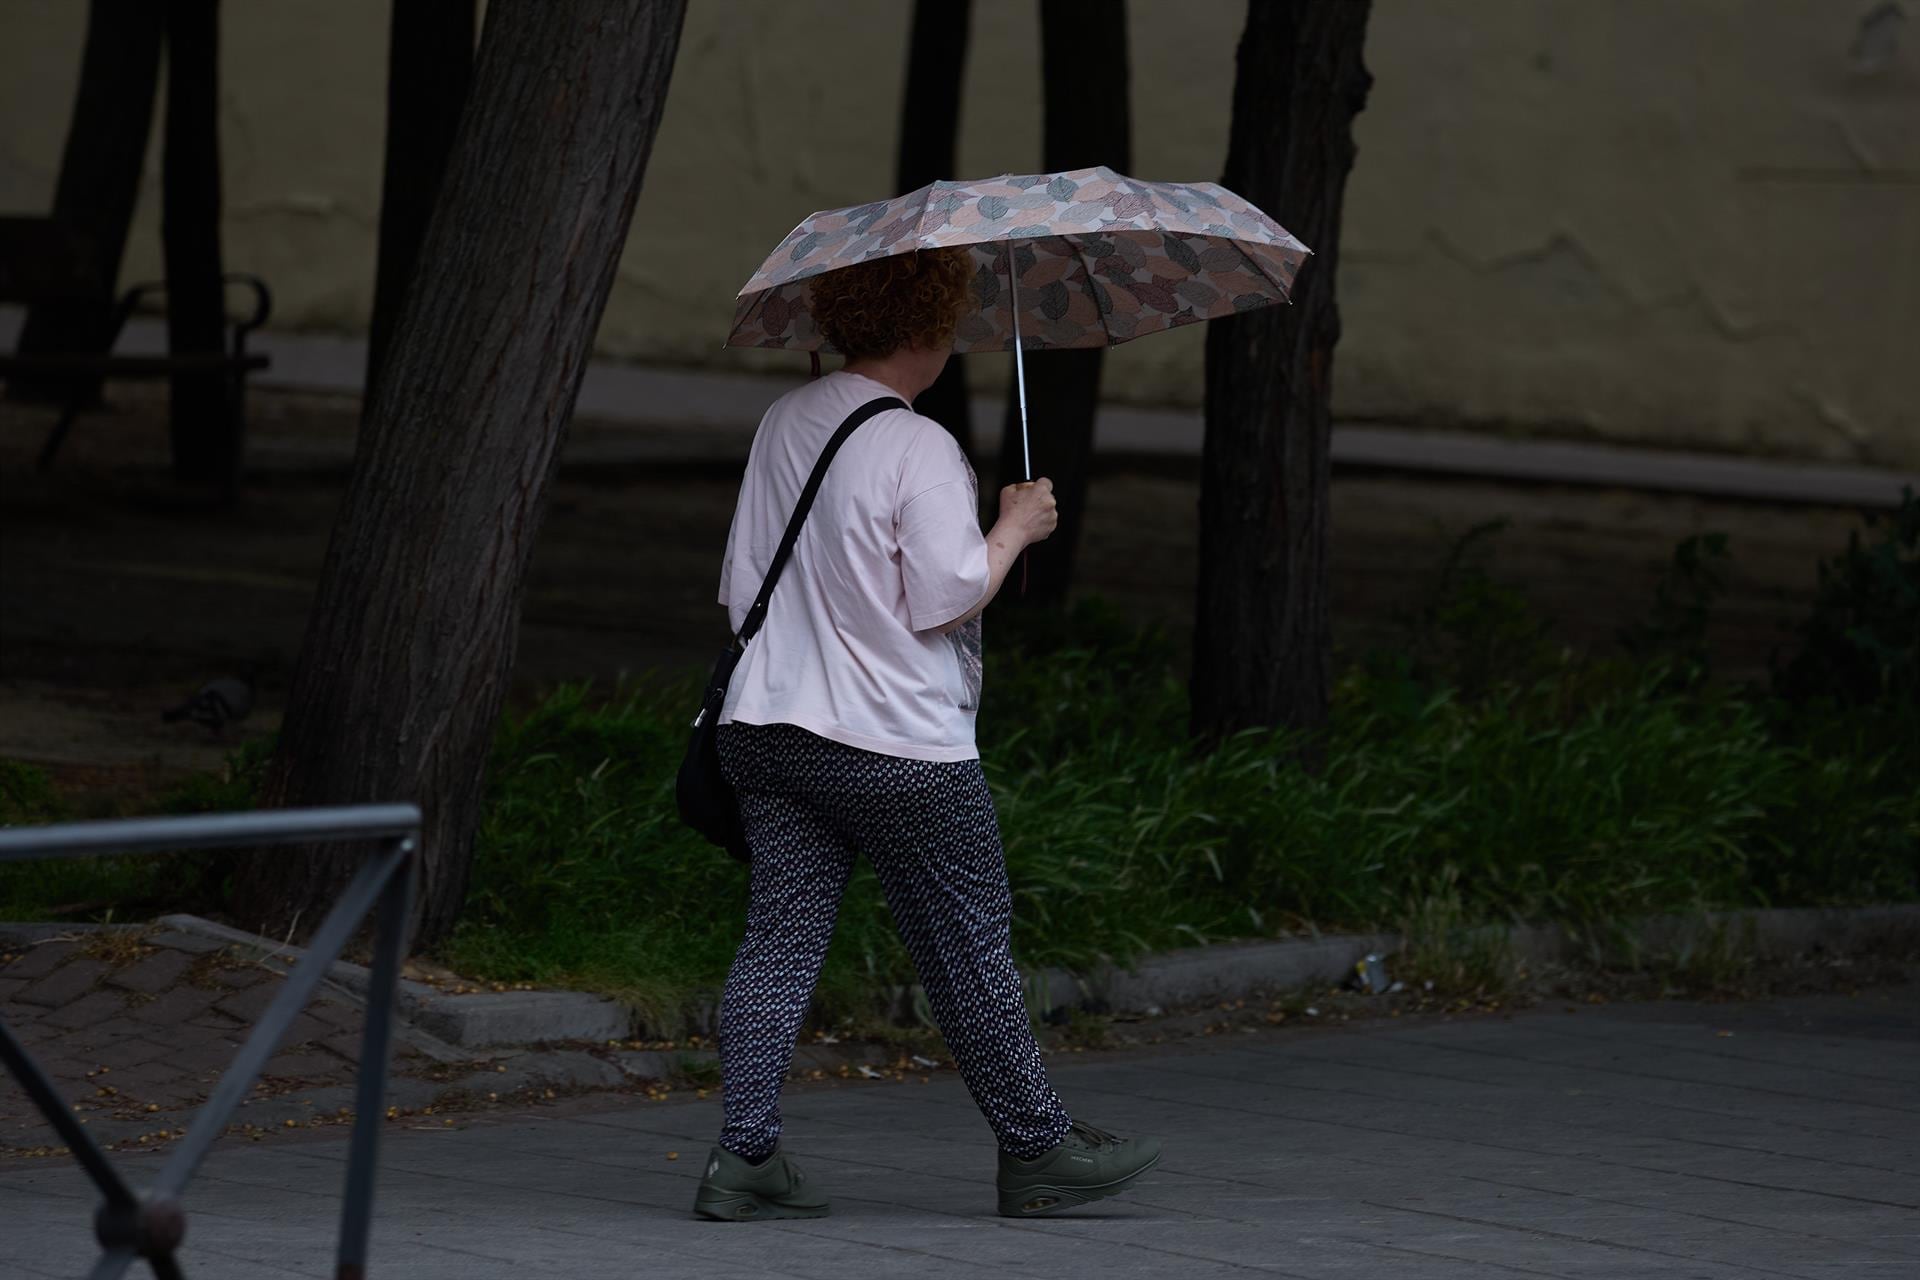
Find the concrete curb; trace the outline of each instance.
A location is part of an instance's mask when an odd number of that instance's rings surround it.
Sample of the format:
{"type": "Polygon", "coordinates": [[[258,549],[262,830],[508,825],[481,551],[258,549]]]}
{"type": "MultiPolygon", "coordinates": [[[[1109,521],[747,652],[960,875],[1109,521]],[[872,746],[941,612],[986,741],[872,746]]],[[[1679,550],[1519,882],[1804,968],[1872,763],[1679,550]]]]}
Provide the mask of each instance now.
{"type": "MultiPolygon", "coordinates": [[[[1400,934],[1328,934],[1267,942],[1228,943],[1158,954],[1127,970],[1109,966],[1088,975],[1057,968],[1027,974],[1027,1005],[1036,1016],[1057,1020],[1074,1009],[1151,1018],[1181,1008],[1342,983],[1353,975],[1356,962],[1371,953],[1391,959],[1405,944],[1400,934]]],[[[1512,955],[1534,967],[1666,957],[1679,959],[1706,948],[1729,948],[1761,958],[1781,959],[1810,954],[1853,955],[1881,948],[1920,949],[1920,904],[1842,909],[1769,909],[1645,919],[1595,937],[1558,926],[1516,926],[1503,931],[1512,955]]],[[[622,1050],[600,1057],[575,1051],[551,1050],[507,1057],[506,1074],[476,1073],[450,1087],[482,1090],[544,1084],[573,1089],[605,1088],[639,1081],[676,1079],[690,1070],[717,1068],[718,1055],[706,1050],[622,1050]]],[[[884,1065],[889,1056],[879,1045],[855,1041],[842,1044],[799,1044],[793,1066],[801,1070],[884,1065]]],[[[925,1001],[917,985],[894,990],[890,1011],[897,1020],[911,1020],[925,1001]]],[[[540,1001],[529,1000],[525,1017],[533,1019],[540,1001]]],[[[560,996],[578,993],[538,992],[521,996],[560,996]]]]}
{"type": "Polygon", "coordinates": [[[1887,948],[1920,947],[1920,904],[1893,904],[1858,908],[1777,908],[1649,918],[1598,937],[1583,936],[1560,927],[1517,927],[1510,932],[1516,953],[1540,963],[1567,963],[1593,960],[1597,955],[1631,959],[1652,956],[1683,956],[1707,947],[1730,946],[1770,960],[1815,953],[1842,955],[1887,948]]]}
{"type": "MultiPolygon", "coordinates": [[[[1370,953],[1390,957],[1405,946],[1400,934],[1332,934],[1311,938],[1220,945],[1163,953],[1148,958],[1129,970],[1112,969],[1085,976],[1054,968],[1035,975],[1030,984],[1030,1004],[1047,1014],[1078,1006],[1116,1013],[1150,1015],[1178,1005],[1244,998],[1255,993],[1338,983],[1353,975],[1356,963],[1370,953]]],[[[1730,946],[1770,959],[1816,952],[1843,954],[1890,946],[1920,946],[1920,903],[1854,908],[1781,908],[1648,918],[1593,936],[1560,926],[1515,926],[1506,930],[1506,942],[1517,958],[1539,965],[1685,955],[1705,947],[1730,946]]]]}
{"type": "Polygon", "coordinates": [[[1042,1016],[1073,1008],[1151,1016],[1170,1008],[1244,997],[1254,991],[1300,988],[1337,982],[1352,974],[1355,963],[1367,954],[1398,950],[1399,937],[1387,934],[1338,934],[1270,942],[1227,943],[1156,954],[1125,970],[1111,966],[1085,974],[1057,968],[1038,971],[1029,978],[1029,1006],[1042,1016]]]}
{"type": "Polygon", "coordinates": [[[65,937],[80,934],[143,929],[147,926],[134,924],[112,925],[45,923],[40,922],[0,922],[0,948],[22,948],[65,937]]]}
{"type": "MultiPolygon", "coordinates": [[[[1259,942],[1226,943],[1156,954],[1129,968],[1108,965],[1084,974],[1055,967],[1026,973],[1027,1004],[1036,1016],[1057,1021],[1074,1010],[1149,1017],[1174,1009],[1344,982],[1368,953],[1392,958],[1405,944],[1398,934],[1333,934],[1259,942]]],[[[1503,940],[1514,956],[1536,967],[1693,955],[1705,948],[1728,948],[1762,957],[1779,958],[1815,952],[1846,955],[1887,947],[1920,948],[1920,903],[1857,908],[1770,909],[1650,918],[1591,935],[1561,926],[1513,926],[1503,940]]],[[[493,1049],[549,1042],[651,1039],[630,1007],[610,997],[574,991],[526,991],[448,995],[420,982],[402,980],[398,1005],[405,1042],[441,1062],[469,1061],[493,1049]]],[[[174,935],[247,949],[264,961],[291,966],[305,950],[189,915],[171,915],[154,922],[174,935]]],[[[328,987],[362,1006],[371,974],[362,966],[339,960],[329,967],[328,987]]],[[[903,1023],[924,1017],[925,994],[917,985],[895,988],[880,1011],[903,1023]]],[[[85,926],[0,924],[0,941],[18,945],[82,930],[85,926]]],[[[627,1074],[672,1074],[666,1057],[634,1053],[627,1074]]],[[[693,1019],[698,1031],[712,1035],[718,1005],[708,1000],[693,1019]]]]}
{"type": "MultiPolygon", "coordinates": [[[[401,1020],[441,1042],[448,1050],[486,1048],[562,1040],[604,1041],[627,1038],[633,1030],[633,1013],[619,1001],[585,992],[557,991],[487,992],[451,996],[421,982],[401,979],[397,1007],[401,1020]]],[[[278,958],[290,964],[305,956],[305,950],[190,915],[169,915],[155,922],[169,929],[253,950],[264,959],[278,958]]],[[[358,1004],[363,1004],[372,976],[367,968],[344,960],[329,965],[328,982],[358,1004]]],[[[474,1056],[455,1052],[456,1059],[474,1056]]]]}

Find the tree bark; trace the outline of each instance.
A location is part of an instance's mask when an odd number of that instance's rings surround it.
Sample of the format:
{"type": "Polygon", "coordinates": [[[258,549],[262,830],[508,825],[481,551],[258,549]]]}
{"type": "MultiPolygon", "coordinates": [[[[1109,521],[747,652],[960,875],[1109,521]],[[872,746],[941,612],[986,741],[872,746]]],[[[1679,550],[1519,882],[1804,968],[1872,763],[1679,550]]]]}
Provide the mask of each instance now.
{"type": "MultiPolygon", "coordinates": [[[[1043,91],[1043,171],[1052,172],[1104,165],[1123,173],[1131,167],[1127,18],[1124,0],[1042,0],[1040,8],[1043,91]]],[[[1009,598],[1032,606],[1057,608],[1065,604],[1086,502],[1104,348],[1034,352],[1027,358],[1026,377],[1032,474],[1052,479],[1060,513],[1056,532],[1026,552],[1025,591],[1009,598]]],[[[1018,388],[1010,389],[1005,415],[999,469],[1000,484],[1024,479],[1018,388]]]]}
{"type": "MultiPolygon", "coordinates": [[[[16,349],[21,355],[103,354],[107,347],[117,279],[139,188],[150,131],[164,31],[165,9],[149,0],[92,0],[76,96],[52,207],[54,220],[84,229],[98,256],[102,284],[96,298],[39,303],[28,310],[16,349]]],[[[8,396],[26,400],[64,400],[77,393],[97,400],[101,380],[97,376],[9,380],[8,396]]]]}
{"type": "Polygon", "coordinates": [[[475,35],[475,0],[392,0],[388,79],[387,130],[374,300],[370,322],[364,400],[371,403],[378,372],[417,259],[468,95],[472,75],[475,35]]]}
{"type": "MultiPolygon", "coordinates": [[[[913,11],[896,168],[896,184],[901,194],[954,176],[959,118],[970,23],[971,0],[916,0],[913,11]]],[[[933,385],[915,399],[915,411],[945,426],[967,453],[972,454],[972,434],[963,361],[951,360],[933,385]]]]}
{"type": "MultiPolygon", "coordinates": [[[[218,108],[219,0],[166,0],[167,74],[162,221],[169,351],[175,355],[220,355],[226,340],[220,232],[221,202],[218,108]]],[[[170,380],[170,424],[174,472],[178,480],[231,494],[238,481],[241,443],[228,375],[217,372],[175,373],[170,380]]]]}
{"type": "MultiPolygon", "coordinates": [[[[265,789],[272,804],[291,805],[414,800],[425,811],[416,941],[428,945],[448,935],[466,891],[486,765],[515,652],[524,578],[561,445],[623,246],[659,121],[683,18],[683,0],[491,0],[475,69],[474,88],[377,389],[365,413],[351,477],[329,548],[265,789]]],[[[250,859],[236,871],[235,913],[249,927],[312,927],[357,863],[355,852],[315,849],[250,859]]]]}
{"type": "Polygon", "coordinates": [[[1315,252],[1296,280],[1293,303],[1214,322],[1207,339],[1198,592],[1191,691],[1193,729],[1206,738],[1257,725],[1300,729],[1308,759],[1317,759],[1317,732],[1327,719],[1331,672],[1328,557],[1330,398],[1334,351],[1340,332],[1335,286],[1342,197],[1355,154],[1352,126],[1372,83],[1362,59],[1368,0],[1252,0],[1239,51],[1225,185],[1272,214],[1315,252]]]}

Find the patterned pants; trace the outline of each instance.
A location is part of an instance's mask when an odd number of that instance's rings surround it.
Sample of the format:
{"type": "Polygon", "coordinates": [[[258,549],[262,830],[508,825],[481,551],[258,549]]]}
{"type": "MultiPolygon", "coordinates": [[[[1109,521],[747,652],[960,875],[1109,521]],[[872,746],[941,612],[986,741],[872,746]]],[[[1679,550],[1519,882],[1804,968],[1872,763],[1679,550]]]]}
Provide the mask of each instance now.
{"type": "Polygon", "coordinates": [[[723,771],[738,791],[752,859],[747,929],[725,985],[720,1028],[725,1120],[720,1145],[755,1162],[772,1152],[781,1132],[780,1093],[858,851],[870,860],[951,1053],[1003,1150],[1030,1159],[1057,1145],[1070,1120],[1049,1082],[1031,1031],[1009,945],[1011,898],[993,803],[978,762],[932,763],[877,754],[835,743],[794,726],[733,724],[720,727],[717,740],[723,771]]]}

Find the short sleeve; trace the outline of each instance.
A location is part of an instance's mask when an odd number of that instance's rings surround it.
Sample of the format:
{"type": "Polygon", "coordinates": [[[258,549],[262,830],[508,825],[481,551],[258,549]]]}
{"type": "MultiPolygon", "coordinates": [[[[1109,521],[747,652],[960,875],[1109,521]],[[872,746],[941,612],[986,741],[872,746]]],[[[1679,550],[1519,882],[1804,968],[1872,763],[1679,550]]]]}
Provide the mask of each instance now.
{"type": "Polygon", "coordinates": [[[941,626],[971,611],[985,596],[989,581],[987,546],[979,525],[975,490],[971,479],[955,479],[922,490],[904,505],[897,518],[896,533],[910,622],[913,629],[920,632],[941,626]]]}

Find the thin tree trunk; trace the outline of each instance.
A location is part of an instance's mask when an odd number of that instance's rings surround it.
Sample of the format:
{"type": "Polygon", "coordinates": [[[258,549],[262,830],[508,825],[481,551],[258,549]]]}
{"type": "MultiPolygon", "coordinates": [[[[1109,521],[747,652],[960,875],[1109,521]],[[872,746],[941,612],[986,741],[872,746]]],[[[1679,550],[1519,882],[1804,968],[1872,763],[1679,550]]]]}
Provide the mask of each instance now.
{"type": "MultiPolygon", "coordinates": [[[[166,11],[151,0],[92,0],[77,92],[52,207],[54,220],[84,229],[98,256],[102,287],[96,298],[43,303],[29,309],[16,346],[20,355],[105,353],[117,279],[141,178],[151,128],[166,11]]],[[[86,375],[75,379],[11,379],[7,388],[10,398],[62,401],[77,393],[91,400],[98,398],[100,378],[86,375]]]]}
{"type": "Polygon", "coordinates": [[[417,260],[435,200],[454,142],[472,78],[475,31],[475,0],[392,0],[388,79],[387,130],[374,300],[369,329],[365,400],[371,403],[375,381],[417,260]]]}
{"type": "MultiPolygon", "coordinates": [[[[225,322],[220,233],[221,201],[218,110],[219,0],[166,0],[168,69],[162,212],[169,350],[174,355],[218,355],[223,351],[225,322]]],[[[238,480],[241,445],[228,375],[216,372],[174,373],[170,385],[170,420],[174,471],[178,480],[231,493],[238,480]]]]}
{"type": "MultiPolygon", "coordinates": [[[[659,121],[684,13],[682,0],[491,0],[475,69],[473,105],[463,122],[373,401],[364,415],[353,471],[329,548],[265,790],[278,805],[413,800],[425,815],[417,939],[426,945],[447,936],[464,899],[481,805],[483,776],[513,662],[525,574],[558,455],[627,233],[659,121]]],[[[235,912],[244,923],[278,933],[296,919],[309,929],[343,884],[357,859],[333,850],[249,859],[236,873],[235,912]]]]}
{"type": "Polygon", "coordinates": [[[1307,758],[1317,759],[1316,732],[1327,719],[1331,661],[1328,555],[1330,399],[1334,350],[1341,331],[1335,289],[1342,197],[1356,153],[1351,129],[1372,82],[1362,60],[1368,0],[1252,0],[1239,52],[1225,185],[1264,208],[1315,252],[1296,280],[1293,304],[1214,322],[1207,340],[1199,582],[1191,691],[1193,728],[1208,737],[1251,726],[1287,726],[1305,732],[1307,758]]]}
{"type": "MultiPolygon", "coordinates": [[[[1123,173],[1131,167],[1127,18],[1124,0],[1042,0],[1040,8],[1044,115],[1042,169],[1051,172],[1103,165],[1123,173]]],[[[1060,510],[1056,533],[1027,551],[1026,592],[1007,598],[1042,607],[1063,606],[1069,588],[1087,494],[1104,349],[1033,352],[1025,362],[1032,474],[1051,478],[1060,510]]],[[[1025,478],[1017,388],[1009,390],[998,473],[1002,484],[1025,478]]]]}
{"type": "MultiPolygon", "coordinates": [[[[896,185],[902,194],[934,181],[955,179],[957,138],[972,0],[917,0],[914,5],[897,156],[896,185]]],[[[946,426],[967,453],[972,454],[972,434],[963,361],[951,360],[933,385],[915,399],[915,411],[946,426]]]]}

